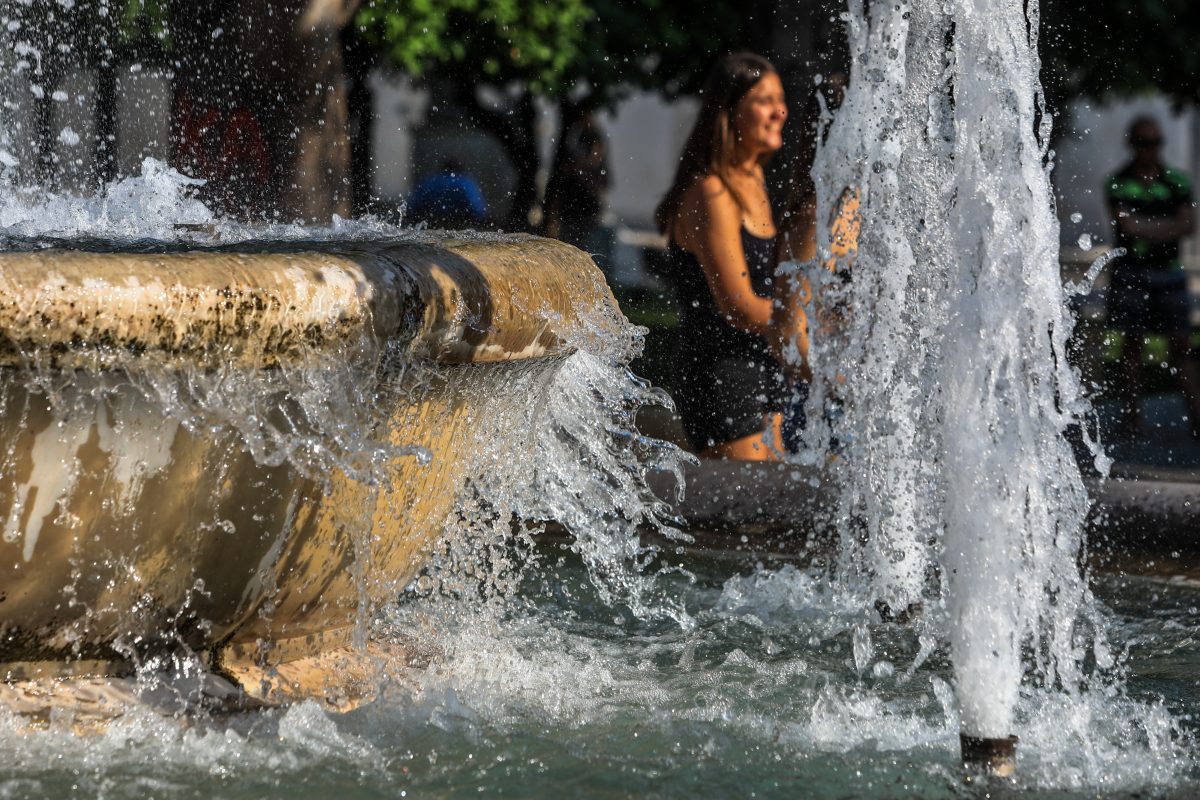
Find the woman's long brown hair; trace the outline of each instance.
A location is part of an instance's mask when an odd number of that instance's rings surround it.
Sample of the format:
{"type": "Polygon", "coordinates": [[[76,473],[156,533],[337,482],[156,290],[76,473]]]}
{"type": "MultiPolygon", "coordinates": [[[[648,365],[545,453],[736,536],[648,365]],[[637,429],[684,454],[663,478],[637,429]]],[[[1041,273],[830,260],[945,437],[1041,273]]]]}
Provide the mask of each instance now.
{"type": "Polygon", "coordinates": [[[695,124],[687,140],[673,183],[655,211],[655,220],[660,233],[667,233],[681,206],[684,193],[699,179],[708,174],[716,175],[744,211],[745,205],[729,178],[736,153],[736,142],[733,125],[736,106],[752,87],[767,74],[777,72],[769,61],[753,52],[739,52],[723,57],[710,72],[703,90],[703,101],[695,124]]]}

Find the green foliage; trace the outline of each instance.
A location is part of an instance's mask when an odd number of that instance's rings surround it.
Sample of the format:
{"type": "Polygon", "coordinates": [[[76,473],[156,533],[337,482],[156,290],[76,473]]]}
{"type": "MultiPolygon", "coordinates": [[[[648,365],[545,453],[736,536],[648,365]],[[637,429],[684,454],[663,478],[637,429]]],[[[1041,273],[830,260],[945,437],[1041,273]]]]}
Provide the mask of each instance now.
{"type": "Polygon", "coordinates": [[[168,22],[171,0],[112,0],[113,4],[124,3],[124,9],[120,17],[117,35],[117,46],[138,51],[145,51],[147,55],[157,55],[169,46],[170,39],[168,22]]]}
{"type": "Polygon", "coordinates": [[[416,76],[435,70],[465,77],[476,76],[479,82],[502,84],[511,81],[524,81],[533,92],[554,94],[563,90],[572,64],[579,58],[585,43],[584,26],[593,13],[586,0],[367,0],[356,19],[361,33],[395,64],[416,76]]]}
{"type": "Polygon", "coordinates": [[[46,68],[52,72],[66,68],[73,63],[98,64],[128,58],[160,56],[167,38],[166,20],[170,0],[76,0],[71,6],[49,2],[35,2],[29,5],[11,4],[6,20],[17,26],[13,31],[17,36],[39,47],[46,68]]]}
{"type": "Polygon", "coordinates": [[[1042,50],[1044,57],[1043,77],[1051,99],[1059,103],[1068,98],[1082,96],[1098,98],[1128,95],[1157,90],[1181,105],[1200,101],[1200,48],[1195,44],[1200,33],[1200,4],[1193,0],[1105,0],[1081,5],[1077,0],[1043,0],[1042,50]]]}
{"type": "Polygon", "coordinates": [[[745,11],[732,0],[471,0],[367,0],[356,19],[360,32],[394,64],[415,75],[436,73],[499,85],[522,80],[533,92],[554,97],[581,91],[600,103],[609,103],[630,86],[657,89],[672,94],[694,90],[715,56],[740,44],[745,32],[745,11]]]}

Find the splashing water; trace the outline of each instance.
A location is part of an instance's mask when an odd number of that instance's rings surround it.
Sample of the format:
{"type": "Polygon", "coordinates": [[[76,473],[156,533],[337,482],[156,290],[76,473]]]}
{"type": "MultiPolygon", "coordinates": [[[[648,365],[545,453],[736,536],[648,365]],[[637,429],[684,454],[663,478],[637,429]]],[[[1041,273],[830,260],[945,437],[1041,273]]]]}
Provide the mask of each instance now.
{"type": "MultiPolygon", "coordinates": [[[[606,309],[590,309],[567,334],[577,349],[550,378],[514,367],[462,445],[471,452],[468,485],[442,526],[450,532],[426,574],[374,620],[358,620],[376,636],[426,641],[441,654],[429,664],[382,674],[378,700],[351,714],[332,717],[315,705],[180,723],[134,709],[102,735],[81,740],[65,717],[32,734],[18,718],[0,717],[0,742],[10,762],[0,794],[62,794],[79,790],[112,796],[259,796],[306,790],[314,796],[460,792],[595,787],[597,794],[753,794],[961,796],[955,738],[958,731],[1023,736],[1022,788],[1135,790],[1195,777],[1191,741],[1177,711],[1195,707],[1189,681],[1166,682],[1169,700],[1144,702],[1091,675],[1121,671],[1099,631],[1134,637],[1140,626],[1175,626],[1174,650],[1151,657],[1150,676],[1200,660],[1186,628],[1196,596],[1181,588],[1167,620],[1143,620],[1135,597],[1115,624],[1093,600],[1076,566],[1085,496],[1061,432],[1087,409],[1063,355],[1071,321],[1063,310],[1044,161],[1049,119],[1037,103],[1035,46],[1020,5],[872,3],[850,0],[854,71],[849,95],[816,166],[821,208],[829,211],[848,186],[862,191],[865,222],[849,285],[832,287],[859,313],[844,339],[814,340],[814,359],[828,379],[815,385],[810,412],[836,400],[846,411],[835,431],[812,412],[814,451],[838,436],[843,583],[831,585],[816,569],[768,568],[745,574],[657,571],[656,550],[638,541],[638,526],[661,525],[668,512],[644,486],[646,470],[680,470],[681,453],[638,434],[632,418],[639,406],[667,401],[627,372],[643,333],[606,309]],[[512,518],[565,523],[574,535],[566,553],[513,530],[512,518]],[[882,625],[870,609],[877,600],[896,610],[925,605],[913,627],[882,625]],[[839,389],[832,364],[852,378],[839,389]]],[[[131,503],[153,470],[155,431],[130,431],[122,407],[153,404],[173,426],[216,439],[233,453],[311,475],[337,468],[386,493],[389,463],[423,453],[378,436],[388,401],[444,378],[419,355],[356,342],[332,356],[315,354],[288,370],[162,373],[128,364],[115,377],[65,389],[61,374],[35,366],[20,383],[65,418],[95,420],[146,440],[126,479],[131,503]],[[280,424],[282,408],[306,424],[280,424]]],[[[324,230],[294,225],[251,226],[219,217],[192,196],[197,183],[156,161],[91,197],[15,184],[15,147],[0,109],[0,162],[10,180],[0,193],[0,248],[86,247],[169,251],[234,243],[420,240],[423,234],[370,220],[337,221],[324,230]]],[[[7,47],[0,28],[0,97],[15,54],[36,69],[37,53],[7,47]]],[[[1138,698],[1163,691],[1153,677],[1142,680],[1138,698]]],[[[218,535],[221,525],[205,523],[194,535],[218,535]]]]}
{"type": "MultiPolygon", "coordinates": [[[[899,610],[939,601],[947,607],[942,634],[950,640],[963,733],[991,738],[1010,735],[1022,681],[1076,695],[1087,681],[1083,661],[1094,658],[1095,670],[1110,668],[1094,602],[1080,569],[1087,495],[1064,432],[1089,411],[1077,377],[1065,358],[1072,326],[1058,267],[1058,232],[1049,183],[1050,114],[1044,107],[1038,77],[1037,2],[869,3],[850,0],[848,16],[853,65],[849,89],[815,162],[819,219],[829,219],[846,188],[860,192],[862,231],[842,298],[854,314],[846,336],[814,344],[813,362],[822,375],[810,400],[810,420],[835,395],[845,411],[834,432],[827,423],[814,424],[809,444],[820,451],[834,434],[847,443],[838,465],[843,572],[865,599],[899,610]]],[[[827,231],[820,252],[831,253],[827,231]]]]}
{"type": "MultiPolygon", "coordinates": [[[[22,185],[0,171],[0,237],[10,241],[12,246],[78,246],[79,241],[140,248],[225,245],[258,242],[281,242],[422,240],[422,232],[370,217],[352,220],[334,219],[327,227],[278,222],[249,224],[216,214],[194,194],[205,182],[183,174],[153,157],[144,158],[139,174],[119,179],[93,195],[54,191],[46,187],[22,185]]],[[[480,233],[467,233],[468,238],[488,239],[497,237],[480,233]]]]}
{"type": "MultiPolygon", "coordinates": [[[[433,568],[462,602],[477,595],[504,600],[527,565],[522,558],[528,530],[514,541],[511,519],[524,519],[531,530],[547,519],[567,525],[607,601],[645,616],[672,616],[686,625],[687,614],[654,596],[653,549],[638,541],[639,525],[660,525],[667,509],[645,488],[644,471],[660,468],[677,471],[683,455],[675,448],[640,436],[632,422],[639,406],[670,401],[628,373],[628,364],[640,350],[643,331],[629,324],[612,305],[574,308],[575,322],[561,320],[564,309],[528,308],[551,322],[572,354],[529,367],[516,364],[477,400],[482,412],[461,430],[466,485],[444,525],[445,545],[433,568]]],[[[134,409],[161,423],[143,427],[150,445],[175,442],[177,430],[232,454],[215,465],[213,498],[198,498],[198,509],[217,498],[224,473],[239,458],[328,487],[328,474],[346,474],[364,488],[363,507],[382,506],[392,517],[410,513],[392,495],[398,462],[429,462],[430,452],[417,444],[389,439],[389,414],[451,381],[423,352],[367,339],[342,342],[327,352],[305,350],[286,368],[261,370],[230,365],[209,369],[130,356],[105,366],[106,374],[64,374],[38,352],[21,353],[27,368],[7,377],[0,398],[19,428],[42,407],[61,423],[45,440],[64,454],[62,476],[38,501],[38,511],[61,507],[67,517],[76,498],[78,463],[72,457],[95,428],[112,427],[120,440],[112,458],[130,468],[128,505],[152,503],[140,488],[164,468],[123,438],[141,424],[124,424],[121,409],[134,409]]],[[[139,175],[123,178],[91,195],[17,183],[24,174],[16,162],[0,167],[0,249],[22,251],[56,248],[153,253],[245,245],[250,251],[320,249],[323,242],[380,244],[436,242],[438,236],[373,219],[338,220],[323,228],[291,224],[246,224],[217,215],[196,196],[200,182],[148,157],[139,175]]],[[[370,513],[348,509],[337,512],[353,540],[355,579],[364,598],[372,531],[370,513]]],[[[215,513],[197,523],[195,536],[235,535],[234,525],[215,513]]],[[[505,235],[465,232],[458,239],[512,243],[505,235]]],[[[141,643],[117,642],[124,655],[142,664],[141,643]]],[[[363,599],[357,621],[359,644],[371,610],[363,599]]],[[[602,281],[598,273],[577,276],[583,291],[602,281]]],[[[0,118],[0,144],[11,143],[10,128],[0,118]]],[[[37,66],[5,64],[4,77],[37,66]]],[[[4,463],[11,468],[20,458],[10,443],[4,463]]],[[[32,551],[38,540],[29,535],[25,549],[32,551]]]]}
{"type": "MultiPolygon", "coordinates": [[[[487,584],[485,595],[507,597],[524,566],[510,519],[523,518],[531,528],[548,519],[566,525],[606,601],[646,617],[668,616],[688,625],[688,614],[654,592],[654,549],[638,541],[639,526],[660,526],[668,510],[645,486],[644,472],[660,468],[677,471],[684,456],[677,449],[641,436],[632,422],[639,406],[670,401],[627,372],[644,334],[608,305],[574,309],[576,320],[557,331],[575,353],[538,369],[514,366],[480,404],[489,411],[472,420],[465,448],[466,486],[445,523],[445,553],[433,570],[455,586],[487,584]]],[[[105,365],[106,375],[65,376],[37,352],[21,353],[29,367],[2,388],[19,420],[28,420],[30,406],[71,423],[46,439],[69,457],[95,426],[112,423],[120,435],[137,427],[118,423],[120,408],[136,408],[161,417],[162,424],[145,435],[149,440],[175,442],[175,431],[234,450],[256,463],[325,485],[328,473],[345,473],[366,488],[366,504],[387,506],[392,516],[407,513],[388,499],[397,461],[429,460],[428,449],[388,438],[390,409],[448,381],[424,354],[374,341],[355,340],[327,352],[303,351],[295,364],[274,371],[228,366],[208,370],[133,358],[105,365]]],[[[202,201],[204,184],[151,157],[142,161],[140,174],[121,178],[93,193],[71,191],[70,186],[94,186],[81,155],[96,145],[90,123],[46,133],[37,106],[53,92],[55,104],[69,98],[63,79],[83,55],[71,52],[87,35],[65,4],[61,13],[23,3],[0,8],[0,221],[0,249],[21,251],[56,248],[149,253],[244,246],[256,253],[278,247],[292,252],[320,242],[388,244],[434,240],[426,233],[370,218],[347,221],[335,217],[328,227],[262,221],[249,224],[216,213],[202,201]]],[[[70,511],[77,483],[78,463],[39,502],[70,511]]],[[[163,472],[127,447],[136,485],[126,506],[135,502],[146,479],[163,472]]],[[[346,520],[355,537],[356,563],[372,537],[369,519],[346,520]]],[[[466,232],[459,238],[511,242],[501,235],[466,232]]],[[[215,517],[208,529],[229,530],[233,524],[215,517]]],[[[560,309],[528,309],[551,321],[560,309]]],[[[101,0],[86,13],[115,13],[101,0]]],[[[578,276],[581,283],[603,281],[597,273],[578,276]]],[[[7,464],[19,458],[10,446],[7,464]]]]}
{"type": "MultiPolygon", "coordinates": [[[[864,619],[861,607],[842,602],[826,581],[791,566],[729,576],[733,564],[695,564],[696,581],[670,575],[667,588],[692,612],[697,625],[686,633],[673,624],[613,618],[594,592],[581,562],[543,552],[547,565],[527,575],[519,598],[498,625],[462,610],[453,618],[412,597],[390,610],[384,623],[403,631],[434,630],[443,655],[427,666],[393,671],[379,700],[350,714],[331,715],[312,703],[182,726],[153,714],[130,714],[99,736],[76,737],[65,719],[41,732],[26,732],[19,720],[0,718],[0,745],[10,760],[0,790],[20,796],[65,794],[69,789],[113,797],[197,797],[327,796],[335,791],[347,798],[477,792],[552,796],[584,784],[596,797],[671,796],[966,797],[956,762],[958,720],[946,645],[933,643],[921,664],[889,674],[879,653],[916,648],[917,631],[869,622],[877,653],[871,668],[855,672],[850,627],[864,619]]],[[[1176,796],[1188,796],[1189,754],[1180,746],[1176,720],[1162,704],[1141,705],[1116,695],[1101,705],[1079,703],[1059,692],[1023,690],[1016,709],[1025,745],[1017,784],[1007,789],[1022,796],[1073,798],[1145,796],[1145,786],[1176,787],[1176,796]]],[[[1183,650],[1148,653],[1148,681],[1179,658],[1200,656],[1187,630],[1195,589],[1161,586],[1160,620],[1180,627],[1173,640],[1183,650]]],[[[1148,623],[1142,601],[1146,585],[1102,585],[1106,598],[1126,607],[1112,627],[1117,635],[1133,636],[1148,623]]]]}

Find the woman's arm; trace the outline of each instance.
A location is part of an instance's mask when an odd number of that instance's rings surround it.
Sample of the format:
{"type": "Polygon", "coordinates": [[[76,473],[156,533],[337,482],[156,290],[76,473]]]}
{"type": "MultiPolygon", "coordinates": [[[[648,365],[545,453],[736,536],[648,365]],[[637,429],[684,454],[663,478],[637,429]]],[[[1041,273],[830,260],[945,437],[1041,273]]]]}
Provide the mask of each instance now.
{"type": "Polygon", "coordinates": [[[742,211],[729,191],[717,177],[711,175],[702,179],[694,190],[698,195],[693,203],[685,201],[676,224],[677,240],[696,255],[718,309],[734,327],[770,338],[773,301],[758,295],[753,291],[741,239],[742,211]],[[680,227],[693,229],[680,231],[680,227]]]}
{"type": "Polygon", "coordinates": [[[1148,217],[1130,212],[1126,207],[1116,204],[1111,212],[1114,226],[1124,234],[1148,240],[1152,242],[1171,242],[1190,235],[1194,230],[1194,211],[1190,205],[1181,206],[1174,216],[1165,218],[1148,217]]]}
{"type": "Polygon", "coordinates": [[[811,368],[809,364],[809,325],[805,308],[812,298],[811,284],[801,265],[814,263],[816,256],[815,197],[798,204],[788,225],[781,233],[777,257],[780,267],[775,276],[776,289],[773,316],[774,335],[769,340],[776,358],[790,371],[803,380],[811,380],[811,368]]]}

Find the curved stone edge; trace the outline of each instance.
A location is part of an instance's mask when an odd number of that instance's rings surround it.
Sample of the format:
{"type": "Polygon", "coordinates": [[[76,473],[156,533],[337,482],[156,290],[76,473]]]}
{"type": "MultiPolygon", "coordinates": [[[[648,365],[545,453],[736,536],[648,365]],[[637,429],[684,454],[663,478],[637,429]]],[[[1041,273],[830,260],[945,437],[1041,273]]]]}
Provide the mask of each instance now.
{"type": "Polygon", "coordinates": [[[129,363],[132,356],[177,359],[202,367],[231,363],[266,368],[339,351],[346,346],[399,349],[443,363],[498,361],[562,353],[612,333],[621,322],[616,302],[588,254],[560,242],[527,236],[501,238],[341,243],[280,243],[276,252],[266,252],[272,243],[256,243],[253,250],[146,253],[99,253],[65,250],[0,253],[0,364],[15,365],[37,360],[50,366],[108,368],[129,363]]]}

